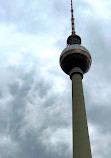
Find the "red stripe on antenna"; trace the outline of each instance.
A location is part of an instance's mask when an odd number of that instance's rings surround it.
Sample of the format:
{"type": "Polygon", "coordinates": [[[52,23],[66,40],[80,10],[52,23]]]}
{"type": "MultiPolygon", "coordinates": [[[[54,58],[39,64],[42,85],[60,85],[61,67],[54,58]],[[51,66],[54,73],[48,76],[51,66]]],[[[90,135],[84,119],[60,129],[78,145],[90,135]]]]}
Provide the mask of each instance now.
{"type": "Polygon", "coordinates": [[[74,18],[73,13],[73,7],[72,0],[71,1],[71,16],[72,28],[72,35],[76,34],[75,31],[74,20],[73,16],[74,18]]]}

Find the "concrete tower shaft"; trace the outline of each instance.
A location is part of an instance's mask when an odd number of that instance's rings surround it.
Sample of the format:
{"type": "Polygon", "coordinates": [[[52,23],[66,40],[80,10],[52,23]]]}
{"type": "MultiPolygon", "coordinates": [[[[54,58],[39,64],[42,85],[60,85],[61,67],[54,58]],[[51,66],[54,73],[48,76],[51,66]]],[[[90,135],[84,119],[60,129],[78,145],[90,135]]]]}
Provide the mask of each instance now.
{"type": "MultiPolygon", "coordinates": [[[[72,119],[73,135],[73,158],[92,158],[90,144],[88,131],[87,120],[86,112],[85,107],[83,91],[82,82],[82,78],[81,74],[77,73],[75,74],[73,74],[71,80],[72,78],[72,119]]],[[[75,68],[76,73],[77,71],[80,72],[81,70],[77,68],[75,68]]]]}

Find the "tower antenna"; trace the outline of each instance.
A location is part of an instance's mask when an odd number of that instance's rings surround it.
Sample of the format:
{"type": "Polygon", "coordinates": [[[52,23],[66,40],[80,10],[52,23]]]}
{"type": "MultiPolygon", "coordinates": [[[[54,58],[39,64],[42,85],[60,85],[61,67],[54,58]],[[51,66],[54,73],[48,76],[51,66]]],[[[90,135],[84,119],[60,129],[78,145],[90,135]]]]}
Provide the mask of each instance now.
{"type": "Polygon", "coordinates": [[[72,0],[71,1],[71,17],[72,29],[72,35],[75,35],[76,34],[75,30],[75,26],[73,13],[73,7],[72,0]]]}

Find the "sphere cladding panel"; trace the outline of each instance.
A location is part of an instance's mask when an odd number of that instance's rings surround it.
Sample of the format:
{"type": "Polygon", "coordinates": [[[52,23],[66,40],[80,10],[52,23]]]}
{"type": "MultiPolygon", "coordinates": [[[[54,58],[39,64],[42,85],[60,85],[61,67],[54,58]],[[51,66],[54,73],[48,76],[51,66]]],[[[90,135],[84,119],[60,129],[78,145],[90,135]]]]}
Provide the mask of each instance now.
{"type": "Polygon", "coordinates": [[[91,61],[91,57],[89,51],[84,47],[80,45],[76,44],[78,45],[72,45],[65,48],[61,54],[60,59],[60,63],[61,67],[66,74],[70,74],[68,73],[75,67],[80,67],[84,74],[85,73],[89,70],[92,60],[91,61]]]}
{"type": "Polygon", "coordinates": [[[90,55],[89,51],[83,46],[82,46],[78,44],[73,44],[75,45],[69,45],[62,51],[61,55],[65,53],[66,51],[73,50],[81,49],[81,50],[85,51],[90,55]]]}

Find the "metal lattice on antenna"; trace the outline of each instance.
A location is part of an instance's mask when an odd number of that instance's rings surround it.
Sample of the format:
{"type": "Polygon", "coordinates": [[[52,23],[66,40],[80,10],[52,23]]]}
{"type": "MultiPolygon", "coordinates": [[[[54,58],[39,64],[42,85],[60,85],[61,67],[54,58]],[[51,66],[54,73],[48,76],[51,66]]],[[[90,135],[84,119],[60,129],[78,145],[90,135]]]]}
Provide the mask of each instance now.
{"type": "Polygon", "coordinates": [[[73,7],[72,0],[71,1],[71,20],[72,30],[72,34],[68,37],[67,41],[67,45],[80,44],[81,44],[81,38],[76,34],[75,29],[74,17],[73,12],[73,7]]]}
{"type": "Polygon", "coordinates": [[[72,28],[72,35],[75,35],[76,34],[75,30],[75,26],[73,13],[73,7],[72,0],[71,1],[71,16],[72,28]]]}

